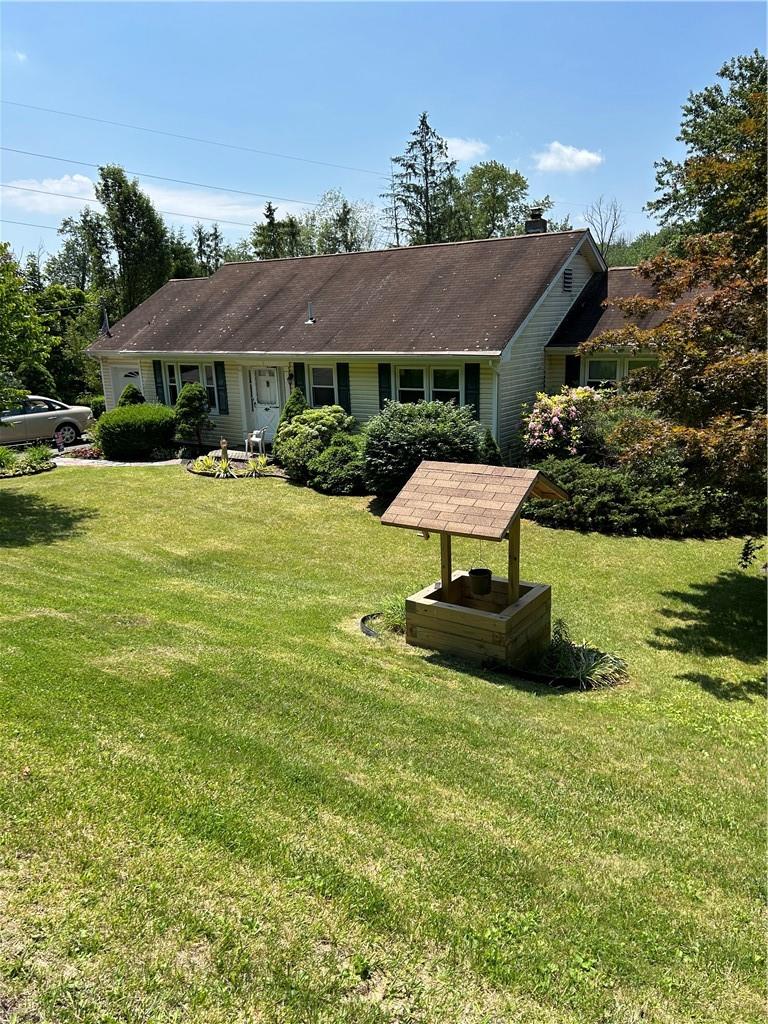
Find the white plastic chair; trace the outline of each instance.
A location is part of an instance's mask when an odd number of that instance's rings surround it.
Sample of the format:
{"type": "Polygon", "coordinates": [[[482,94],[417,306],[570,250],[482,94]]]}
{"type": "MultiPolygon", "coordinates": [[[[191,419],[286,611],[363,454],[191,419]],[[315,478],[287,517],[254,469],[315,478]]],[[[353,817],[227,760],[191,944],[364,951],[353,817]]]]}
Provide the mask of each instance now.
{"type": "Polygon", "coordinates": [[[254,430],[245,436],[245,450],[247,455],[254,454],[254,446],[258,446],[259,454],[264,454],[265,448],[264,444],[265,438],[266,428],[254,430]]]}

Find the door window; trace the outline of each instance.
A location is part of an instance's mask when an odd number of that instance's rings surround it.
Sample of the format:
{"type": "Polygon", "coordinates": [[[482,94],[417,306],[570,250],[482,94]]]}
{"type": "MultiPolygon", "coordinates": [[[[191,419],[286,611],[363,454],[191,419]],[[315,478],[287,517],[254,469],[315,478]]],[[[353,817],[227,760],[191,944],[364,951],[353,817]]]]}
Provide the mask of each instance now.
{"type": "Polygon", "coordinates": [[[279,404],[279,400],[277,392],[277,381],[275,373],[272,369],[258,369],[255,371],[256,383],[256,400],[258,404],[271,406],[279,404]]]}
{"type": "Polygon", "coordinates": [[[313,407],[327,406],[336,404],[336,398],[333,367],[311,367],[311,383],[312,403],[313,407]]]}
{"type": "Polygon", "coordinates": [[[45,413],[52,410],[52,406],[44,400],[40,399],[28,399],[24,404],[24,413],[31,414],[45,413]]]}

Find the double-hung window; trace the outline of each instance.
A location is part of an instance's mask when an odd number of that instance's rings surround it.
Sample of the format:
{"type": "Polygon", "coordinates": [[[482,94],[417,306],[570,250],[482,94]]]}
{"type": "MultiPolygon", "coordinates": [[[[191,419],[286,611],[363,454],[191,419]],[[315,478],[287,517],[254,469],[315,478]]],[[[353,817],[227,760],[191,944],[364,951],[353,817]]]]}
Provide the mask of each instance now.
{"type": "Polygon", "coordinates": [[[649,367],[655,366],[657,361],[654,359],[646,359],[641,358],[637,359],[628,359],[627,364],[627,374],[632,373],[633,371],[645,369],[649,367]]]}
{"type": "Polygon", "coordinates": [[[433,401],[454,402],[457,406],[461,404],[460,379],[460,372],[458,368],[432,368],[431,397],[433,401]]]}
{"type": "Polygon", "coordinates": [[[193,364],[176,364],[170,363],[166,366],[169,400],[170,404],[175,405],[179,394],[185,384],[194,383],[202,384],[205,389],[211,412],[218,413],[217,392],[213,367],[210,363],[205,365],[193,364]]]}
{"type": "Polygon", "coordinates": [[[612,386],[616,384],[618,379],[618,359],[590,359],[588,363],[586,384],[591,387],[601,387],[612,386]]]}
{"type": "Polygon", "coordinates": [[[336,394],[334,370],[332,366],[316,366],[311,368],[311,401],[313,407],[329,406],[336,404],[336,394]]]}
{"type": "Polygon", "coordinates": [[[421,367],[404,367],[398,369],[398,401],[402,403],[416,403],[426,399],[425,378],[425,370],[421,367]]]}

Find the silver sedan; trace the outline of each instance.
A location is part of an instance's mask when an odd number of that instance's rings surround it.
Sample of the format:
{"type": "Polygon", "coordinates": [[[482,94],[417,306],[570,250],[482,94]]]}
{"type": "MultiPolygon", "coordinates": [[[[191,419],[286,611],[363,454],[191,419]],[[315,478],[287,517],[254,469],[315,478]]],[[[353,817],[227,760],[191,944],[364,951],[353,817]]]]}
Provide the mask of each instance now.
{"type": "Polygon", "coordinates": [[[87,406],[69,405],[54,399],[29,394],[17,408],[0,412],[0,444],[6,445],[21,444],[41,440],[54,442],[57,432],[65,446],[72,445],[94,422],[92,410],[87,406]]]}

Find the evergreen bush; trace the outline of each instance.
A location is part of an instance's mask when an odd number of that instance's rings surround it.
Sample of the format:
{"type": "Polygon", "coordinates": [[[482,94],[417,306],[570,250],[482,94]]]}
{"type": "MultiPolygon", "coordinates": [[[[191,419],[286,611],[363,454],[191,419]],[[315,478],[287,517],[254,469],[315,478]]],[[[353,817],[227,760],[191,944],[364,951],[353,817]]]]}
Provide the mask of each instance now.
{"type": "Polygon", "coordinates": [[[356,421],[339,406],[327,406],[317,409],[309,409],[293,417],[290,422],[286,422],[278,429],[273,446],[273,456],[284,468],[291,479],[304,485],[309,479],[309,464],[326,449],[335,435],[341,432],[349,434],[356,421]]]}
{"type": "Polygon", "coordinates": [[[457,406],[452,403],[434,401],[415,404],[387,403],[383,411],[367,425],[364,452],[366,484],[372,494],[388,497],[396,494],[423,460],[432,460],[465,463],[478,463],[481,459],[483,428],[473,418],[470,408],[457,406]]]}
{"type": "Polygon", "coordinates": [[[202,445],[202,435],[204,431],[213,429],[215,425],[209,415],[210,408],[205,388],[200,383],[187,383],[182,388],[178,396],[175,407],[175,415],[176,427],[179,437],[184,440],[194,440],[198,446],[202,445]]]}
{"type": "Polygon", "coordinates": [[[173,409],[160,404],[146,403],[141,405],[119,407],[102,415],[98,422],[98,442],[106,459],[129,461],[147,459],[155,449],[168,449],[172,447],[176,428],[176,420],[173,409]]]}
{"type": "Polygon", "coordinates": [[[360,435],[351,435],[344,433],[337,433],[332,439],[329,445],[308,463],[308,485],[324,494],[339,495],[358,495],[365,494],[364,470],[365,466],[362,454],[362,445],[364,438],[360,435]]]}
{"type": "Polygon", "coordinates": [[[142,392],[132,384],[128,383],[118,399],[117,407],[123,407],[144,404],[146,400],[142,392]]]}
{"type": "Polygon", "coordinates": [[[308,409],[308,404],[302,390],[298,387],[294,387],[284,405],[281,414],[277,430],[279,431],[284,424],[289,423],[298,415],[304,412],[308,409]]]}

